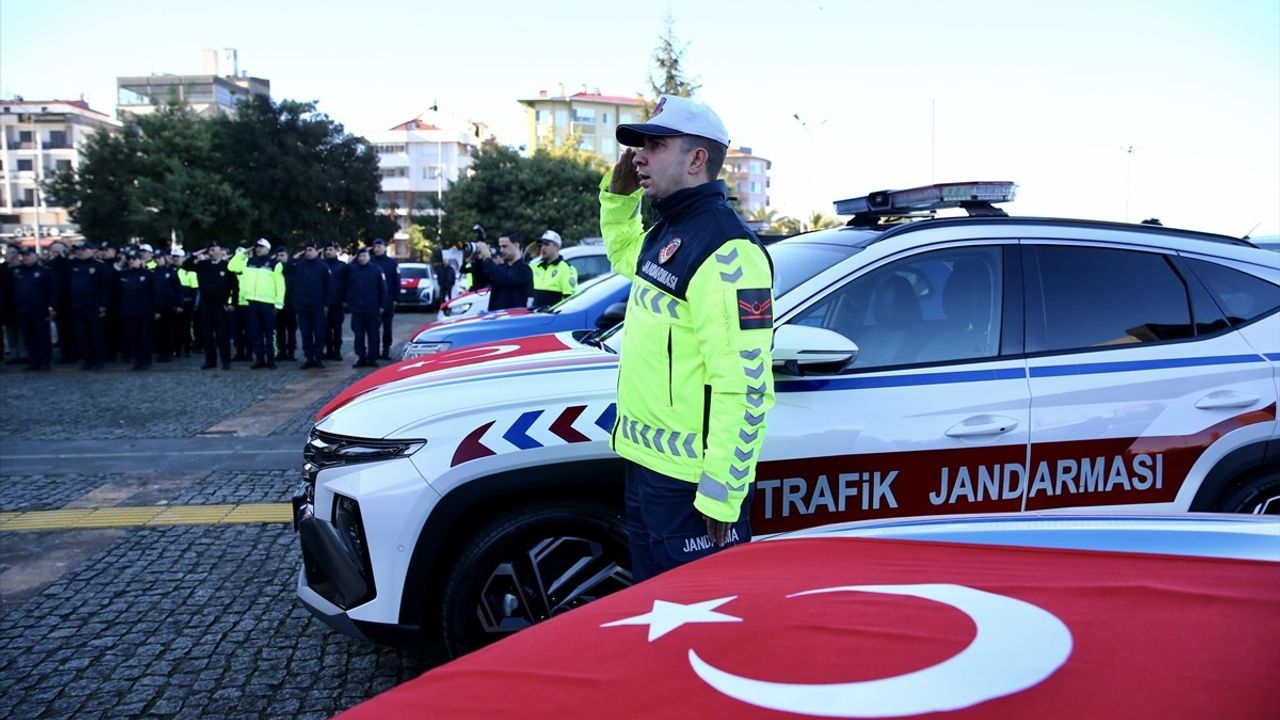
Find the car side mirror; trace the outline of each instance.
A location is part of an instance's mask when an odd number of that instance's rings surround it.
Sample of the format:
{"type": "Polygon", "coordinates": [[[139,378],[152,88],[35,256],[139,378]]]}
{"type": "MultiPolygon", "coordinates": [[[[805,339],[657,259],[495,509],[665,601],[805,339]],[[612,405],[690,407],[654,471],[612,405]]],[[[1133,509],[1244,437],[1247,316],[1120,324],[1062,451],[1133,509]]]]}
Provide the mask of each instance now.
{"type": "Polygon", "coordinates": [[[600,329],[608,329],[613,327],[624,320],[626,309],[626,302],[617,302],[608,306],[602,314],[597,319],[595,325],[600,329]]]}
{"type": "Polygon", "coordinates": [[[790,375],[819,374],[835,374],[847,369],[856,359],[859,349],[853,341],[838,333],[824,328],[788,323],[777,328],[774,334],[773,362],[776,368],[790,375]]]}

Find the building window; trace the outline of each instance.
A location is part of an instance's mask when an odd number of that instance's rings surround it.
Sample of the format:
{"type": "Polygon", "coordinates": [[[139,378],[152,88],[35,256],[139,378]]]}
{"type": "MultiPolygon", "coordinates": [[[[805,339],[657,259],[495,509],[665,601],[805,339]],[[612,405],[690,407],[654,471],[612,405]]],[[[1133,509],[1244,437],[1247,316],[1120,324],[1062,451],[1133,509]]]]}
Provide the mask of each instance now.
{"type": "Polygon", "coordinates": [[[406,145],[402,144],[378,144],[374,147],[379,154],[387,154],[402,153],[406,152],[406,145]]]}
{"type": "Polygon", "coordinates": [[[71,168],[71,161],[68,159],[59,159],[55,161],[55,170],[58,172],[69,171],[71,168]]]}
{"type": "Polygon", "coordinates": [[[19,159],[17,168],[19,172],[28,171],[32,171],[33,167],[33,161],[30,159],[19,159]]]}
{"type": "Polygon", "coordinates": [[[27,207],[33,207],[36,205],[35,198],[35,191],[31,188],[22,189],[22,206],[27,207]]]}
{"type": "Polygon", "coordinates": [[[755,194],[760,192],[760,184],[753,180],[750,184],[750,192],[755,194]]]}
{"type": "Polygon", "coordinates": [[[28,143],[32,141],[32,131],[19,131],[19,142],[24,143],[28,143]]]}
{"type": "Polygon", "coordinates": [[[606,111],[606,113],[602,113],[602,124],[607,126],[609,123],[609,115],[606,111]]]}
{"type": "Polygon", "coordinates": [[[614,158],[616,151],[616,146],[615,141],[611,138],[604,138],[601,142],[601,154],[608,158],[614,158]]]}
{"type": "Polygon", "coordinates": [[[385,168],[381,169],[381,177],[386,178],[399,178],[408,176],[408,172],[407,168],[401,167],[396,168],[385,168]]]}
{"type": "Polygon", "coordinates": [[[759,161],[751,161],[750,165],[752,174],[761,174],[763,171],[763,164],[759,161]]]}
{"type": "Polygon", "coordinates": [[[557,125],[564,126],[568,124],[568,111],[564,109],[557,109],[555,112],[555,121],[557,125]]]}
{"type": "Polygon", "coordinates": [[[573,108],[573,118],[575,123],[590,124],[594,125],[595,121],[595,110],[590,108],[573,108]]]}
{"type": "Polygon", "coordinates": [[[67,143],[67,136],[65,131],[50,131],[48,148],[66,148],[70,146],[67,143]]]}

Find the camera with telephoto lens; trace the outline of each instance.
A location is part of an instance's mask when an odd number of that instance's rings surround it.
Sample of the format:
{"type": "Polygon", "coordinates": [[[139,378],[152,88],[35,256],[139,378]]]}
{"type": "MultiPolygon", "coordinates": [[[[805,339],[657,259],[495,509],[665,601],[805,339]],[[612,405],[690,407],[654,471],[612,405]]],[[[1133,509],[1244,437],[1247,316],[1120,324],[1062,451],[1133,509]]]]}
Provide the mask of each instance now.
{"type": "Polygon", "coordinates": [[[479,224],[475,224],[472,229],[475,234],[475,241],[464,241],[457,243],[456,247],[464,252],[465,256],[470,256],[476,253],[481,244],[487,244],[487,239],[486,232],[483,226],[479,224]]]}

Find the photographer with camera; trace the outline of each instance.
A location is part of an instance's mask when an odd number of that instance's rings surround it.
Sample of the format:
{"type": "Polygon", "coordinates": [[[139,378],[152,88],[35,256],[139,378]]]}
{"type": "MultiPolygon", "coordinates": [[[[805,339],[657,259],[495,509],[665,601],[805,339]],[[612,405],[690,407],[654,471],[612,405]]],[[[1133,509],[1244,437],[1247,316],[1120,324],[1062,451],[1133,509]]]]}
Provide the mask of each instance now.
{"type": "Polygon", "coordinates": [[[489,280],[483,262],[478,256],[478,247],[487,246],[487,239],[485,230],[482,225],[477,224],[472,227],[476,240],[469,242],[462,242],[457,246],[464,252],[464,262],[459,272],[460,276],[470,276],[470,282],[463,287],[466,291],[478,291],[489,286],[489,280]]]}
{"type": "Polygon", "coordinates": [[[499,236],[498,247],[498,257],[494,259],[488,244],[479,244],[476,250],[476,259],[488,278],[490,289],[489,310],[496,310],[527,307],[532,292],[533,278],[531,269],[522,257],[521,239],[517,232],[506,232],[499,236]]]}

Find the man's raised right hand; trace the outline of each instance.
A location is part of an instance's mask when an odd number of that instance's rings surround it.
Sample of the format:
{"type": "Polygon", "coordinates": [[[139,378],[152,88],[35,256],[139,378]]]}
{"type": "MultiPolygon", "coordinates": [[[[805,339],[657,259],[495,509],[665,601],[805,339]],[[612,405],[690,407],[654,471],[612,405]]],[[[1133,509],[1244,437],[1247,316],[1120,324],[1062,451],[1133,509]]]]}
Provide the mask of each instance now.
{"type": "Polygon", "coordinates": [[[637,169],[634,163],[635,152],[634,148],[627,148],[622,154],[614,168],[608,189],[611,194],[630,195],[640,188],[640,181],[637,169]]]}

